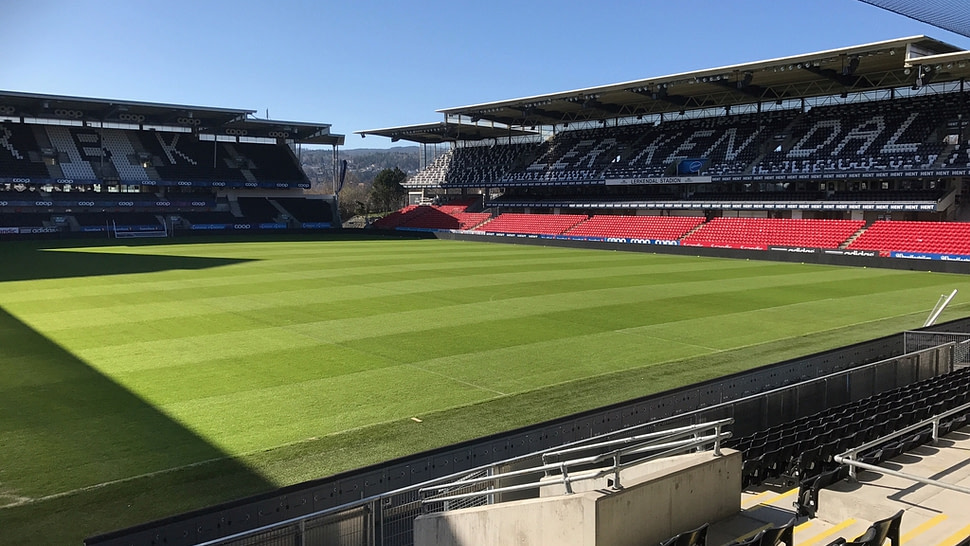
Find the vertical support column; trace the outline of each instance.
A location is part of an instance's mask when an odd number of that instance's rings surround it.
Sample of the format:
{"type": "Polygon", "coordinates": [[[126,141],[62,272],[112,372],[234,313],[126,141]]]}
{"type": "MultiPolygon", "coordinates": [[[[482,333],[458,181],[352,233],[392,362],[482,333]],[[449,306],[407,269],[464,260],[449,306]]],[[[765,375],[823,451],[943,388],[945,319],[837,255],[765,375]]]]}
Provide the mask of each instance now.
{"type": "Polygon", "coordinates": [[[338,149],[336,144],[332,144],[332,193],[336,198],[337,190],[338,166],[339,160],[338,149]]]}

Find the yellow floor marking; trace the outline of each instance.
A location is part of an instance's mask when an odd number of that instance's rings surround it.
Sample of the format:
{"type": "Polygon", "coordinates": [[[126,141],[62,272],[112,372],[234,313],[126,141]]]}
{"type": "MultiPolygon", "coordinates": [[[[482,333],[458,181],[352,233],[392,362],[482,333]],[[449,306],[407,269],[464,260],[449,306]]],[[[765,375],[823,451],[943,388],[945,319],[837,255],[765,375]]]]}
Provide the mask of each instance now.
{"type": "Polygon", "coordinates": [[[850,518],[806,541],[801,541],[798,546],[809,546],[838,533],[844,529],[856,523],[856,519],[850,518]]]}
{"type": "MultiPolygon", "coordinates": [[[[760,493],[748,499],[748,506],[753,506],[760,503],[760,499],[768,497],[774,494],[774,492],[769,490],[760,493]]],[[[746,509],[746,507],[742,507],[742,509],[746,509]]]]}
{"type": "Polygon", "coordinates": [[[771,497],[767,500],[761,501],[762,498],[773,492],[769,491],[766,491],[748,500],[750,501],[758,500],[758,503],[750,503],[742,509],[746,510],[772,504],[778,501],[791,496],[797,494],[799,488],[794,488],[784,493],[778,494],[771,497]]]}
{"type": "Polygon", "coordinates": [[[970,536],[970,525],[968,525],[946,539],[937,546],[954,546],[963,540],[970,536]]]}
{"type": "Polygon", "coordinates": [[[901,543],[904,544],[915,536],[924,532],[930,528],[938,524],[947,519],[947,514],[939,514],[933,518],[929,519],[900,537],[901,543]]]}

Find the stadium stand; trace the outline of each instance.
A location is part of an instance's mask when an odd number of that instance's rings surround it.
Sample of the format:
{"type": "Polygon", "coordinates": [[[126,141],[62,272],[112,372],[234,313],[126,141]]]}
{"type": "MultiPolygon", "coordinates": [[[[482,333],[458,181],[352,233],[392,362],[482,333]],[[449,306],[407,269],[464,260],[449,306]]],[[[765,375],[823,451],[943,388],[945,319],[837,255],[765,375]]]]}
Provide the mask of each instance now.
{"type": "Polygon", "coordinates": [[[703,217],[638,216],[602,215],[595,215],[588,220],[563,233],[568,236],[605,238],[636,238],[666,240],[678,240],[705,221],[703,217]]]}
{"type": "Polygon", "coordinates": [[[509,213],[503,213],[476,229],[488,232],[548,235],[560,235],[588,218],[584,215],[578,215],[562,214],[552,215],[509,213]]]}
{"type": "Polygon", "coordinates": [[[271,199],[278,204],[292,217],[301,223],[318,222],[330,222],[333,220],[332,209],[329,203],[322,200],[299,198],[288,198],[276,197],[271,199]]]}
{"type": "MultiPolygon", "coordinates": [[[[803,491],[799,496],[800,514],[812,516],[817,506],[817,490],[847,476],[849,470],[835,462],[834,457],[850,449],[921,421],[934,414],[942,413],[970,402],[970,368],[963,368],[946,375],[916,383],[852,403],[831,407],[823,411],[747,436],[730,440],[725,444],[742,452],[744,460],[743,483],[747,486],[778,478],[785,483],[800,483],[803,491]]],[[[877,446],[860,456],[861,461],[881,462],[928,441],[931,437],[923,431],[890,444],[877,446]]],[[[967,423],[968,412],[949,417],[941,426],[944,431],[959,429],[967,423]]]]}
{"type": "Polygon", "coordinates": [[[688,246],[708,246],[765,250],[771,246],[804,246],[816,248],[836,248],[863,227],[866,222],[859,220],[833,220],[750,218],[719,217],[710,221],[683,239],[682,244],[688,246]]]}
{"type": "Polygon", "coordinates": [[[244,217],[250,221],[257,222],[275,222],[280,212],[266,197],[239,197],[237,201],[244,217]]]}
{"type": "Polygon", "coordinates": [[[931,253],[951,255],[970,255],[970,223],[960,222],[917,222],[895,221],[877,221],[848,245],[848,249],[859,249],[874,250],[884,253],[896,252],[919,253],[931,253]]]}
{"type": "Polygon", "coordinates": [[[429,211],[431,207],[422,207],[418,205],[409,205],[399,210],[391,213],[377,220],[373,223],[373,227],[384,229],[393,229],[404,225],[408,220],[412,220],[417,217],[429,211]]]}
{"type": "Polygon", "coordinates": [[[291,147],[305,143],[337,146],[343,143],[343,135],[331,135],[327,125],[249,119],[253,111],[220,109],[7,92],[0,92],[6,113],[0,127],[0,222],[4,225],[3,238],[19,235],[70,232],[121,221],[128,225],[170,225],[176,229],[189,228],[191,224],[206,224],[208,229],[278,229],[287,211],[269,198],[289,199],[288,205],[306,218],[288,225],[297,229],[331,227],[335,197],[315,198],[317,206],[325,203],[326,213],[297,203],[310,183],[291,147]],[[27,215],[38,213],[53,214],[53,221],[38,226],[38,220],[27,215]],[[65,112],[72,112],[71,120],[58,119],[65,112]],[[191,213],[192,220],[183,219],[182,213],[191,213]],[[63,106],[50,111],[49,103],[63,106]]]}
{"type": "Polygon", "coordinates": [[[31,152],[40,150],[30,126],[18,123],[4,122],[0,126],[0,172],[12,178],[45,178],[49,176],[48,170],[42,161],[35,161],[31,159],[31,152]]]}

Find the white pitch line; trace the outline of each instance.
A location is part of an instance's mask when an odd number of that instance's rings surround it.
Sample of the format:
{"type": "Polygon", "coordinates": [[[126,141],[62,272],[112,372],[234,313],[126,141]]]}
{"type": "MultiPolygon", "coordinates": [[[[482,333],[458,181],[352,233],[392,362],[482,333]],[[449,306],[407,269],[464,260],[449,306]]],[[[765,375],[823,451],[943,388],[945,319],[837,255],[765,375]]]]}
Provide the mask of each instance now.
{"type": "Polygon", "coordinates": [[[648,334],[639,330],[645,327],[634,327],[624,329],[614,330],[615,333],[640,336],[666,342],[671,342],[690,347],[694,347],[714,352],[722,352],[727,349],[719,349],[685,342],[675,339],[667,338],[648,334]]]}
{"type": "Polygon", "coordinates": [[[448,380],[463,384],[477,389],[494,393],[502,396],[506,396],[508,394],[491,388],[485,387],[450,376],[442,373],[429,370],[413,364],[406,364],[404,365],[427,373],[439,376],[448,380]]]}
{"type": "Polygon", "coordinates": [[[232,458],[227,456],[217,458],[209,459],[175,467],[168,468],[148,473],[112,480],[57,493],[34,498],[24,497],[19,497],[19,499],[26,499],[19,502],[0,506],[1,509],[37,503],[98,489],[113,485],[174,472],[220,461],[231,459],[232,458]]]}

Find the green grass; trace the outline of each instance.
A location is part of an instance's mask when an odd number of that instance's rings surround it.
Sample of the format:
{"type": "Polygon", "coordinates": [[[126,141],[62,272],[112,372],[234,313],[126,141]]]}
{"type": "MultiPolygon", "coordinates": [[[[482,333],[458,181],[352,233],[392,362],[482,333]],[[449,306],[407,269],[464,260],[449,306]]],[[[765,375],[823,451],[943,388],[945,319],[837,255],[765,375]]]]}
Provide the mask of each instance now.
{"type": "MultiPolygon", "coordinates": [[[[430,240],[286,239],[271,241],[115,244],[4,243],[0,260],[0,544],[75,543],[88,536],[435,447],[533,423],[921,325],[939,295],[955,288],[970,294],[970,277],[933,273],[430,240]]],[[[964,316],[970,307],[958,298],[940,320],[964,316]]]]}

